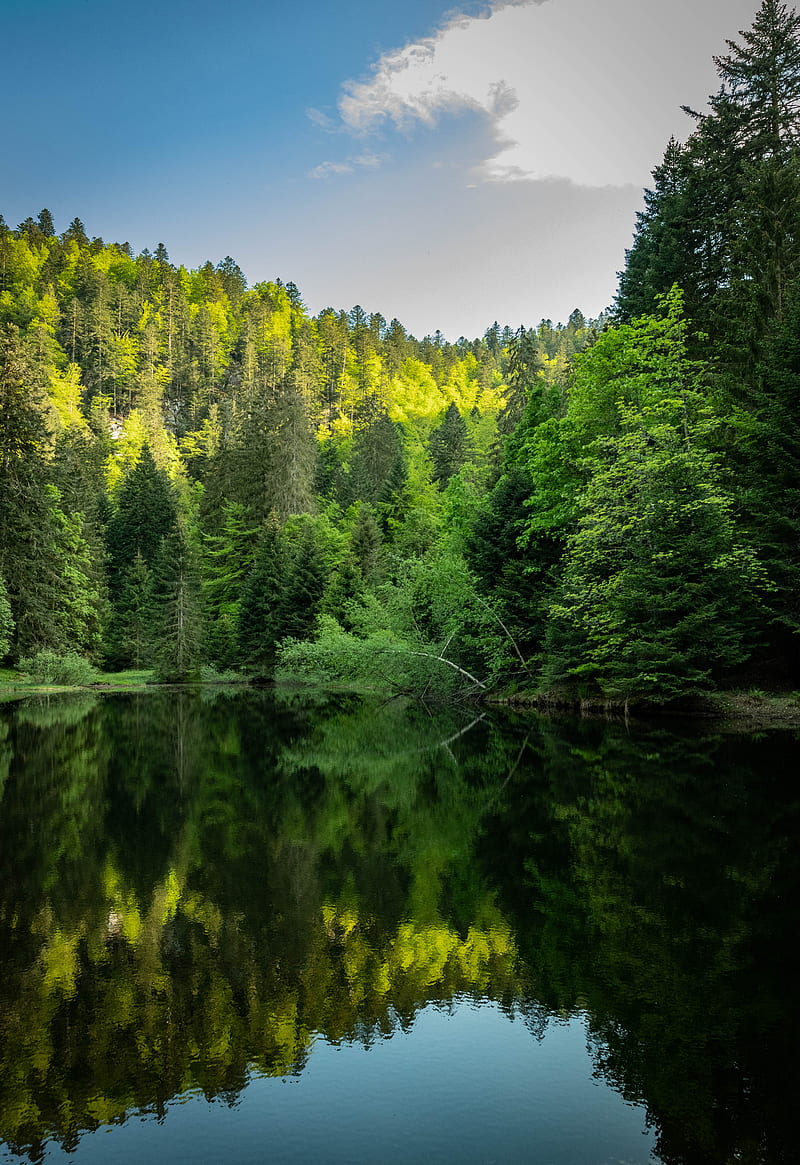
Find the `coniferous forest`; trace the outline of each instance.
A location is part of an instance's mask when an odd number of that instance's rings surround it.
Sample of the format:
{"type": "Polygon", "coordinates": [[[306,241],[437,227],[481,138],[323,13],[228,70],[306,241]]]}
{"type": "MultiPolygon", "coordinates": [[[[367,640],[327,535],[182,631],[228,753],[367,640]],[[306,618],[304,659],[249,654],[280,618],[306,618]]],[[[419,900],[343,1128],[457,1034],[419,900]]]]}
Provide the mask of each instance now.
{"type": "Polygon", "coordinates": [[[60,235],[47,209],[11,228],[0,217],[0,653],[12,667],[44,679],[148,668],[162,682],[223,676],[304,678],[448,694],[520,691],[563,702],[686,703],[725,687],[798,688],[800,599],[800,14],[779,0],[763,0],[751,27],[727,43],[707,112],[687,111],[686,141],[671,140],[655,170],[608,314],[511,330],[495,322],[480,339],[413,338],[401,324],[358,306],[309,314],[293,282],[249,283],[233,257],[190,270],[172,263],[163,242],[152,253],[91,237],[77,217],[60,235]]]}

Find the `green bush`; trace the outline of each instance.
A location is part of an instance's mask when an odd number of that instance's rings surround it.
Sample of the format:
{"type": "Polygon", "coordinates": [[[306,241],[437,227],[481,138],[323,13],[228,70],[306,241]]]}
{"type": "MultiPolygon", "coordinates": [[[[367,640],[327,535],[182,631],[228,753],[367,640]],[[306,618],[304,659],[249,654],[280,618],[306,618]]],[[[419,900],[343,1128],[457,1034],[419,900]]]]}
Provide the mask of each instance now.
{"type": "Polygon", "coordinates": [[[201,679],[204,684],[219,684],[242,683],[244,678],[240,673],[232,669],[227,669],[219,670],[210,664],[202,665],[201,672],[201,679]]]}
{"type": "Polygon", "coordinates": [[[17,669],[37,683],[72,686],[84,686],[97,681],[98,673],[94,666],[86,659],[75,652],[60,654],[50,650],[42,650],[29,657],[20,659],[17,669]]]}

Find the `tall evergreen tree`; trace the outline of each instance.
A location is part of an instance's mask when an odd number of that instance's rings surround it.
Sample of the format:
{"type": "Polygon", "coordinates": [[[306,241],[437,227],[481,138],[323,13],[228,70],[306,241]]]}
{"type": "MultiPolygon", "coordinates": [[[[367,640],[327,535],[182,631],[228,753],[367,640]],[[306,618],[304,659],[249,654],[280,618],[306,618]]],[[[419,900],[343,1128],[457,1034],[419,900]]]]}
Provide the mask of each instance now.
{"type": "Polygon", "coordinates": [[[132,564],[138,552],[148,566],[153,566],[163,540],[175,531],[177,522],[176,504],[171,484],[166,473],[157,467],[149,445],[145,443],[138,461],[121,485],[116,501],[116,507],[109,521],[106,536],[109,560],[109,575],[112,601],[117,597],[120,574],[132,564]]]}
{"type": "Polygon", "coordinates": [[[6,656],[11,646],[15,624],[4,579],[0,574],[0,660],[6,656]]]}
{"type": "Polygon", "coordinates": [[[633,245],[626,255],[626,267],[619,274],[619,283],[615,303],[615,314],[619,322],[627,323],[638,316],[652,312],[656,308],[657,298],[677,282],[686,294],[689,312],[696,302],[700,277],[693,264],[698,245],[696,217],[693,206],[693,178],[687,153],[673,136],[668,143],[662,163],[653,171],[654,186],[644,192],[645,210],[637,213],[636,230],[633,245]]]}
{"type": "Polygon", "coordinates": [[[403,443],[400,429],[390,418],[387,412],[375,402],[370,402],[369,397],[361,406],[360,412],[364,422],[357,425],[353,440],[353,448],[348,487],[348,498],[373,504],[382,498],[386,505],[390,500],[384,491],[389,481],[397,482],[403,477],[404,463],[403,443]]]}
{"type": "Polygon", "coordinates": [[[106,634],[106,659],[112,668],[143,668],[149,666],[154,657],[156,647],[153,623],[152,573],[141,552],[137,551],[134,561],[123,570],[119,582],[119,591],[106,634]]]}
{"type": "Polygon", "coordinates": [[[350,550],[359,567],[363,581],[368,585],[373,585],[381,579],[384,568],[383,539],[372,507],[365,503],[360,503],[350,539],[350,550]]]}
{"type": "Polygon", "coordinates": [[[42,647],[66,648],[61,620],[63,594],[58,532],[53,520],[52,498],[47,490],[45,399],[43,390],[46,372],[35,358],[15,325],[4,325],[0,331],[0,574],[4,577],[14,622],[14,653],[27,654],[42,647]]]}
{"type": "Polygon", "coordinates": [[[466,461],[470,450],[470,443],[466,425],[456,405],[452,403],[448,408],[442,422],[431,434],[429,446],[434,469],[432,478],[438,485],[440,489],[444,489],[450,479],[466,461]]]}
{"type": "Polygon", "coordinates": [[[243,586],[254,560],[257,531],[248,521],[245,509],[239,502],[227,501],[223,505],[223,522],[219,535],[205,535],[203,588],[205,597],[208,647],[211,658],[223,667],[233,667],[238,657],[238,632],[240,603],[243,586]]]}
{"type": "Polygon", "coordinates": [[[168,682],[183,682],[199,679],[204,646],[201,585],[197,561],[186,532],[181,523],[177,522],[163,539],[153,566],[150,600],[154,635],[152,652],[158,679],[168,682]]]}
{"type": "Polygon", "coordinates": [[[265,522],[252,568],[244,583],[239,611],[238,632],[239,655],[242,663],[268,673],[274,664],[276,644],[284,634],[283,603],[288,567],[288,556],[281,528],[274,513],[265,522]]]}
{"type": "Polygon", "coordinates": [[[613,360],[618,428],[595,441],[579,526],[568,542],[561,593],[553,605],[545,676],[550,682],[571,677],[587,682],[591,691],[612,697],[648,696],[665,701],[707,692],[724,672],[745,659],[763,614],[761,598],[767,579],[736,520],[733,499],[726,491],[718,458],[708,448],[709,428],[715,422],[704,399],[697,365],[687,357],[687,329],[678,292],[666,299],[663,318],[644,317],[601,340],[584,359],[585,365],[613,360]]]}
{"type": "Polygon", "coordinates": [[[288,636],[298,639],[306,639],[312,635],[320,608],[327,580],[326,567],[313,522],[307,520],[302,526],[288,566],[281,601],[282,616],[281,637],[288,636]]]}
{"type": "Polygon", "coordinates": [[[736,382],[750,384],[772,319],[783,313],[787,289],[800,271],[800,15],[779,0],[762,0],[751,29],[741,32],[741,41],[728,40],[728,54],[714,58],[722,85],[709,100],[710,112],[703,115],[685,107],[697,124],[683,149],[671,142],[639,220],[636,238],[621,276],[617,304],[618,317],[624,321],[654,309],[656,297],[676,282],[685,290],[688,315],[713,342],[715,362],[729,371],[729,391],[736,393],[736,382]]]}

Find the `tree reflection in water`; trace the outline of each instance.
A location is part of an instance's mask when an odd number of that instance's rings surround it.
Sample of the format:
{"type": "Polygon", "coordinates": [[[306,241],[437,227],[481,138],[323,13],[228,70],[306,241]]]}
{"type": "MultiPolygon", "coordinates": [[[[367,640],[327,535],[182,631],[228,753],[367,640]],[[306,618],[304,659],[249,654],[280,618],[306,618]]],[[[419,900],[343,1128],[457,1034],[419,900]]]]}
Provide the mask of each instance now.
{"type": "Polygon", "coordinates": [[[788,1161],[794,1148],[790,1091],[794,1066],[791,1010],[796,967],[790,954],[797,892],[797,797],[779,773],[796,770],[797,743],[781,733],[761,740],[710,733],[437,711],[399,701],[382,704],[355,696],[249,692],[211,696],[174,692],[35,702],[9,710],[0,724],[0,778],[5,774],[1,822],[0,1136],[36,1160],[49,1136],[71,1150],[85,1132],[144,1109],[163,1114],[170,1098],[192,1090],[233,1103],[252,1073],[283,1076],[303,1071],[315,1037],[366,1044],[411,1026],[420,1007],[468,996],[495,1001],[541,1036],[553,1016],[586,1014],[596,1070],[628,1099],[646,1103],[663,1162],[788,1161]]]}

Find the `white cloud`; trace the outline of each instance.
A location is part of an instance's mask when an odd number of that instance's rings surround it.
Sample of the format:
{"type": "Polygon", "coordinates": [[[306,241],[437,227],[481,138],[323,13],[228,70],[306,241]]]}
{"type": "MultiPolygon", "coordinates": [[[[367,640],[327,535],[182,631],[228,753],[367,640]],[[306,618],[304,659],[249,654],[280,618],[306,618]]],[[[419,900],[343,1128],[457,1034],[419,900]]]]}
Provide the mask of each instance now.
{"type": "Polygon", "coordinates": [[[309,177],[317,179],[330,177],[331,176],[352,173],[354,168],[350,163],[344,162],[336,162],[328,160],[321,163],[309,171],[309,177]]]}
{"type": "Polygon", "coordinates": [[[701,102],[715,83],[710,54],[723,48],[732,23],[750,25],[753,0],[637,0],[503,0],[478,16],[455,14],[433,35],[382,55],[366,79],[345,81],[339,103],[340,127],[360,136],[396,130],[410,134],[418,124],[433,129],[448,115],[474,112],[489,120],[495,144],[494,153],[484,159],[479,177],[496,181],[561,177],[586,186],[645,184],[670,135],[689,132],[679,104],[701,102]]]}
{"type": "Polygon", "coordinates": [[[353,173],[360,168],[375,169],[381,166],[386,159],[388,155],[375,153],[371,151],[366,151],[360,154],[350,156],[344,161],[337,162],[329,160],[321,163],[309,171],[309,176],[316,179],[353,173]]]}
{"type": "Polygon", "coordinates": [[[340,128],[337,122],[328,115],[321,111],[313,107],[306,108],[306,114],[311,122],[321,128],[332,132],[340,128]]]}

